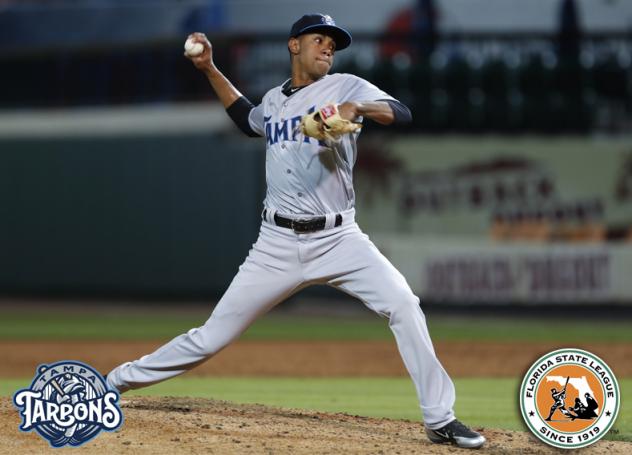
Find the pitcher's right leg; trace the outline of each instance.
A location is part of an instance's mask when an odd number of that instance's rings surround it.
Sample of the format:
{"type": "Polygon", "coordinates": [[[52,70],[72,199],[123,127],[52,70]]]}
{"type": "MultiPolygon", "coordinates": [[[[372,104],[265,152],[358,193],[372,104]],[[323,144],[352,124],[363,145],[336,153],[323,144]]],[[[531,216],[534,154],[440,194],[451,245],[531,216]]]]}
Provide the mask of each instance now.
{"type": "Polygon", "coordinates": [[[207,360],[237,338],[260,316],[301,288],[302,278],[300,266],[297,261],[296,245],[283,236],[262,228],[260,237],[234,279],[205,324],[175,338],[152,353],[132,362],[124,363],[107,374],[108,384],[121,392],[150,385],[181,374],[207,360]]]}

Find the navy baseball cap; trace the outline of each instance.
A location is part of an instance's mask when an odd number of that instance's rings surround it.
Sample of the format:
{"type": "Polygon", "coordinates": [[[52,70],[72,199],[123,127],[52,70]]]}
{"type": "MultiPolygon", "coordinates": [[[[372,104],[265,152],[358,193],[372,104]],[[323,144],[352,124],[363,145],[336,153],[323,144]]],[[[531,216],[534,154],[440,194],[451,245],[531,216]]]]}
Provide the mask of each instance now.
{"type": "Polygon", "coordinates": [[[320,14],[306,14],[296,21],[292,26],[289,37],[294,38],[306,33],[316,33],[322,31],[331,36],[334,40],[336,44],[336,51],[347,48],[351,44],[352,40],[351,34],[342,28],[337,26],[331,16],[320,14]]]}

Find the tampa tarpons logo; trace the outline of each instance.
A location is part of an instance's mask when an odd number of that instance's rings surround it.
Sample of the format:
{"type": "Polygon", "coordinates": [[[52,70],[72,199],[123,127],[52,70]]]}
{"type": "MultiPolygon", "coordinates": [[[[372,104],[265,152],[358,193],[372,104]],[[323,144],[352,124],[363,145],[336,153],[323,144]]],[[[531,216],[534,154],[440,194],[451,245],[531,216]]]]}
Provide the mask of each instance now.
{"type": "Polygon", "coordinates": [[[594,354],[578,349],[562,349],[547,354],[535,362],[524,377],[520,391],[520,406],[523,418],[531,431],[540,439],[550,445],[561,448],[580,448],[590,445],[604,436],[614,423],[619,409],[620,394],[618,384],[614,375],[606,363],[594,354]]]}
{"type": "Polygon", "coordinates": [[[103,377],[91,367],[83,363],[75,361],[62,361],[48,365],[42,365],[37,368],[35,377],[30,387],[16,392],[13,399],[15,405],[19,410],[23,420],[19,430],[26,432],[35,430],[55,448],[67,446],[79,446],[97,436],[101,430],[113,431],[123,423],[123,416],[118,404],[119,396],[118,392],[109,390],[103,377]]]}

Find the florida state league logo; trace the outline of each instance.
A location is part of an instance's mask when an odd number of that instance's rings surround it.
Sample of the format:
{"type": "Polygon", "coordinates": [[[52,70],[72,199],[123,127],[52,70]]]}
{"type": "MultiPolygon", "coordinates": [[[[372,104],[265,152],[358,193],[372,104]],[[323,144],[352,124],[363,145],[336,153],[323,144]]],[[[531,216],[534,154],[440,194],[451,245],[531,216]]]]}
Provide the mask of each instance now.
{"type": "Polygon", "coordinates": [[[13,400],[22,417],[21,431],[27,432],[34,429],[55,448],[67,446],[79,446],[97,436],[101,430],[112,431],[118,428],[123,422],[123,416],[118,404],[119,394],[108,389],[104,379],[96,370],[86,364],[75,361],[63,361],[52,364],[39,366],[30,388],[20,390],[15,393],[13,400]]]}
{"type": "Polygon", "coordinates": [[[520,406],[523,418],[531,431],[540,439],[550,445],[561,448],[572,449],[584,447],[594,443],[606,434],[616,419],[619,408],[620,395],[617,381],[611,370],[602,359],[589,352],[577,349],[562,349],[547,354],[533,364],[524,378],[520,391],[520,406]]]}

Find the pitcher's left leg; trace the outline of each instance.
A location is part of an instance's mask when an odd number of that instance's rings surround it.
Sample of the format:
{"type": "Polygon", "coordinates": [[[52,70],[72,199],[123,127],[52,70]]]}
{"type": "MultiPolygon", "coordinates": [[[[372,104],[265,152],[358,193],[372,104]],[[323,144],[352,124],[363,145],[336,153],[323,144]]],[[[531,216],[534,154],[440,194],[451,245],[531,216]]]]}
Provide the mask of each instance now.
{"type": "Polygon", "coordinates": [[[364,302],[372,310],[389,318],[389,326],[393,333],[402,359],[414,383],[424,418],[425,425],[431,428],[440,428],[455,419],[453,409],[455,398],[455,390],[452,381],[436,356],[428,331],[424,314],[419,306],[419,299],[412,293],[403,276],[389,263],[378,263],[374,266],[348,274],[344,283],[333,284],[364,302]],[[367,283],[371,283],[372,290],[367,288],[367,283]]]}
{"type": "Polygon", "coordinates": [[[412,292],[405,279],[356,226],[344,230],[337,240],[329,240],[330,246],[321,252],[316,269],[325,274],[328,283],[360,299],[371,309],[389,318],[389,323],[405,365],[414,381],[424,418],[427,437],[434,443],[451,443],[464,448],[480,448],[486,441],[483,436],[464,425],[454,417],[453,406],[455,399],[455,390],[452,382],[435,354],[423,314],[419,306],[419,300],[412,292]]]}
{"type": "Polygon", "coordinates": [[[340,241],[325,254],[320,256],[318,272],[328,277],[327,283],[359,299],[376,312],[389,318],[389,325],[394,335],[404,363],[415,385],[426,425],[430,428],[440,428],[454,420],[453,406],[455,399],[455,390],[450,378],[436,356],[427,328],[424,314],[419,306],[419,300],[413,293],[402,274],[382,255],[368,238],[356,226],[345,230],[340,241]]]}

